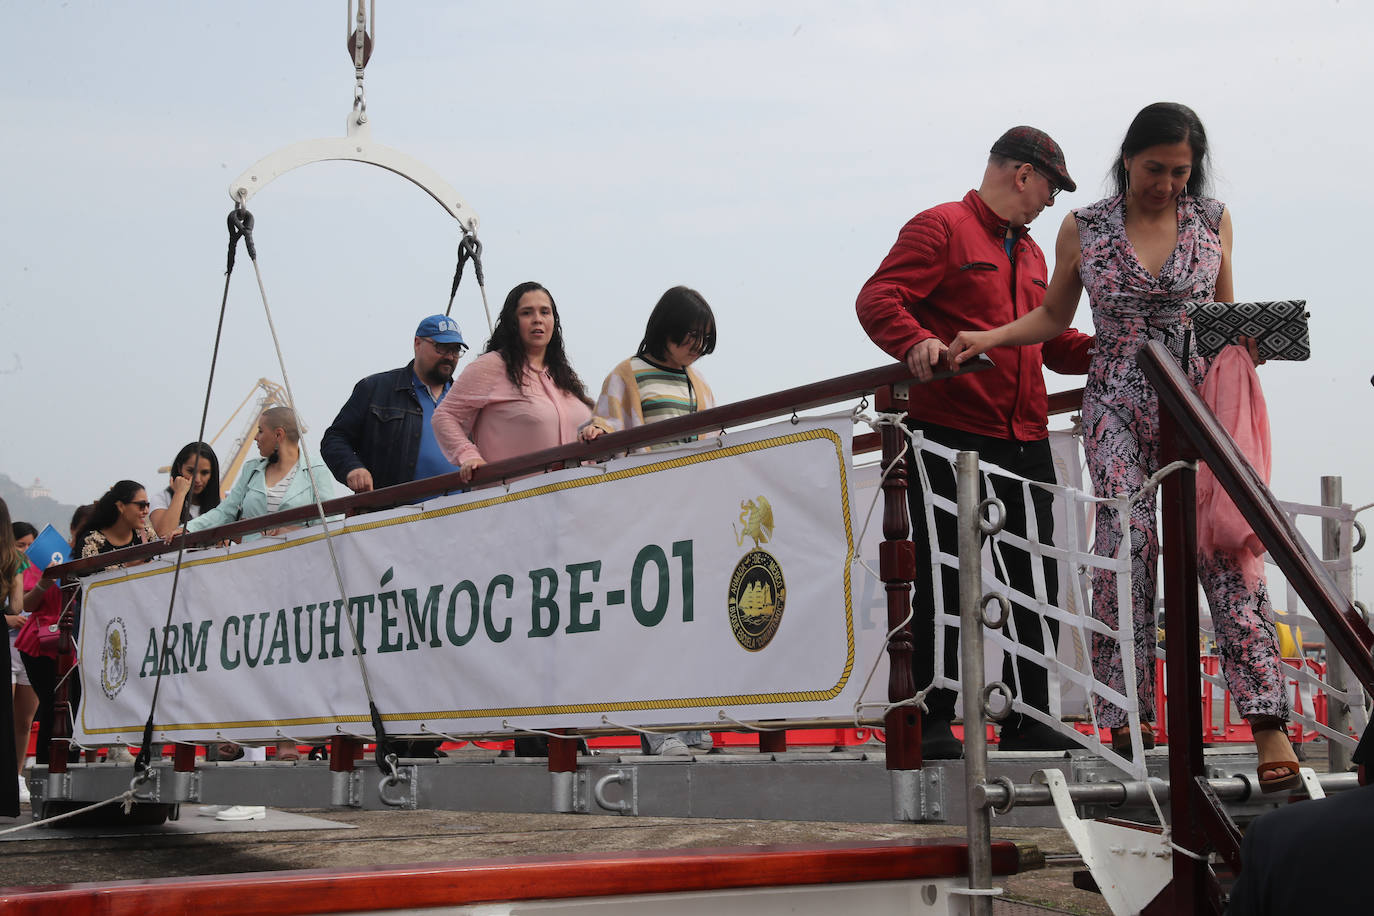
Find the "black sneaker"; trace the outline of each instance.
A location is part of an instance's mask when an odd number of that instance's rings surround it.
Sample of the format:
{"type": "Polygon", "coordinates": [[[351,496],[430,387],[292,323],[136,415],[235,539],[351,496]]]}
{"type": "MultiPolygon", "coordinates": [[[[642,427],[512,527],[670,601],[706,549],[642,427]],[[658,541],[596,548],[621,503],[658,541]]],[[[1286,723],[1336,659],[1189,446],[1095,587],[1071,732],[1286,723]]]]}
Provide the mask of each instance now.
{"type": "Polygon", "coordinates": [[[956,760],[963,758],[964,748],[961,742],[953,735],[950,720],[925,716],[922,721],[922,733],[921,750],[923,760],[956,760]]]}
{"type": "Polygon", "coordinates": [[[1080,749],[1084,749],[1082,745],[1066,735],[1039,721],[1024,716],[1019,726],[1004,725],[1000,732],[999,750],[1008,751],[1038,751],[1059,752],[1080,749]]]}

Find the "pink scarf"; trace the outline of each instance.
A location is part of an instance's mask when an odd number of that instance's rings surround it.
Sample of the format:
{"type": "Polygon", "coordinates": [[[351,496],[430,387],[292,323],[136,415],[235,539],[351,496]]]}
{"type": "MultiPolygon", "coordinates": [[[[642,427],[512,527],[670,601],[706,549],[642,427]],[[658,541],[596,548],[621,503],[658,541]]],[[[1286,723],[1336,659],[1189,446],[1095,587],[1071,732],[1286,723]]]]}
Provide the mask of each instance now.
{"type": "MultiPolygon", "coordinates": [[[[1222,349],[1214,361],[1200,390],[1201,395],[1267,486],[1271,472],[1271,443],[1269,418],[1259,379],[1246,348],[1232,344],[1222,349]]],[[[1204,463],[1199,470],[1196,481],[1199,525],[1198,542],[1200,555],[1208,556],[1221,552],[1233,554],[1239,562],[1248,585],[1263,578],[1263,546],[1230,497],[1224,490],[1210,469],[1204,463]]]]}

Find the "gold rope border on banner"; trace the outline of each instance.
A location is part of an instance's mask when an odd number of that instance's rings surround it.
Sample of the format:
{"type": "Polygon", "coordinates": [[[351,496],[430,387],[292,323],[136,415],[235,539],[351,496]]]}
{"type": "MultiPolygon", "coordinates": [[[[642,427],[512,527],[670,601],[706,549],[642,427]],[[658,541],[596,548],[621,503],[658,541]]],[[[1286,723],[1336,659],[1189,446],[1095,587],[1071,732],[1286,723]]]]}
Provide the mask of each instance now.
{"type": "MultiPolygon", "coordinates": [[[[494,716],[528,716],[684,708],[722,704],[768,704],[830,700],[841,693],[853,671],[855,650],[852,594],[853,536],[848,475],[843,443],[833,429],[825,427],[715,449],[610,472],[604,472],[453,506],[348,526],[333,537],[477,510],[559,491],[605,483],[819,439],[831,441],[838,458],[842,515],[846,538],[843,578],[847,650],[845,664],[837,683],[825,690],[688,698],[456,710],[382,714],[383,721],[412,721],[435,718],[460,720],[494,716]]],[[[263,725],[290,726],[371,721],[368,715],[302,717],[283,720],[249,720],[230,722],[183,723],[154,726],[164,732],[214,728],[239,728],[263,725]]],[[[221,556],[201,558],[182,563],[183,568],[220,563],[321,541],[326,536],[322,533],[221,556]]],[[[165,568],[132,572],[87,585],[87,593],[104,586],[167,573],[172,570],[165,568]]],[[[80,711],[85,734],[118,734],[142,727],[86,729],[84,702],[80,711]]],[[[82,658],[85,651],[85,635],[89,628],[82,627],[82,658]]]]}

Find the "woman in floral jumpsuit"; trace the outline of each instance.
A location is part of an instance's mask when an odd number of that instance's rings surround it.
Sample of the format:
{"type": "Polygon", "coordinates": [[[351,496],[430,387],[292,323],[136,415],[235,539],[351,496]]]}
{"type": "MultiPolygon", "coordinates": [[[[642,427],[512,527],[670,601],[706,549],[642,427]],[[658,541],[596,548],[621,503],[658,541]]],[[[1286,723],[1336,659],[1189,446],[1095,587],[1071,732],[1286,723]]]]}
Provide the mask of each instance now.
{"type": "MultiPolygon", "coordinates": [[[[1203,196],[1208,162],[1205,131],[1192,109],[1173,103],[1158,103],[1140,111],[1128,131],[1115,170],[1116,194],[1068,214],[1056,243],[1056,267],[1043,306],[1015,322],[988,332],[962,332],[950,346],[950,358],[962,362],[991,347],[1039,342],[1069,325],[1082,291],[1088,290],[1097,339],[1083,399],[1085,450],[1094,489],[1099,496],[1134,496],[1160,465],[1158,398],[1136,363],[1136,353],[1151,339],[1163,341],[1197,386],[1208,368],[1204,359],[1186,356],[1184,308],[1191,301],[1232,301],[1230,216],[1223,203],[1203,196]]],[[[1199,570],[1216,631],[1223,673],[1239,710],[1250,722],[1260,756],[1259,778],[1265,792],[1288,788],[1299,780],[1285,728],[1289,706],[1268,596],[1262,579],[1248,582],[1235,556],[1217,553],[1200,557],[1199,570]]],[[[1159,545],[1152,494],[1131,504],[1129,522],[1135,667],[1141,722],[1154,719],[1155,594],[1159,545]]],[[[1125,694],[1122,657],[1111,637],[1093,635],[1093,662],[1096,679],[1125,694]]],[[[1097,569],[1093,574],[1093,615],[1114,628],[1117,624],[1116,574],[1097,569]]],[[[1123,535],[1116,506],[1098,505],[1094,553],[1115,557],[1123,535]]],[[[1130,748],[1126,712],[1099,695],[1094,697],[1099,722],[1112,728],[1115,748],[1130,748]]],[[[1143,744],[1153,747],[1153,730],[1142,723],[1143,744]]]]}

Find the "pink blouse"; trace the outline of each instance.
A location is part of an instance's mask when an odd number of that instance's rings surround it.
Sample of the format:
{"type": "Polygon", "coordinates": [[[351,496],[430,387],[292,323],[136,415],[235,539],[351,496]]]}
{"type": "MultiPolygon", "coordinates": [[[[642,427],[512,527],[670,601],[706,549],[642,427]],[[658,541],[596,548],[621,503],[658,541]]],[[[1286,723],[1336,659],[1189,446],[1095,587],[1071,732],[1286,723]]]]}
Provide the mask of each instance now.
{"type": "Polygon", "coordinates": [[[526,368],[523,391],[510,384],[503,357],[497,353],[486,353],[474,360],[459,376],[433,414],[432,425],[435,438],[446,458],[456,465],[476,458],[490,463],[577,441],[578,429],[590,419],[591,410],[575,396],[557,387],[549,373],[526,368]]]}

